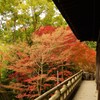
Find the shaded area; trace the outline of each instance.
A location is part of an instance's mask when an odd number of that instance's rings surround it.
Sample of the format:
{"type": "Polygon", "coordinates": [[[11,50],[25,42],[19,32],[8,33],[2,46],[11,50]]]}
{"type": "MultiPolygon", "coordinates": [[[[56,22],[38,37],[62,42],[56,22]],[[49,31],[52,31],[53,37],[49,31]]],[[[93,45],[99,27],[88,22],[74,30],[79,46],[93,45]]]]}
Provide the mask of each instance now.
{"type": "Polygon", "coordinates": [[[70,26],[74,33],[77,37],[79,39],[83,41],[86,40],[97,40],[98,36],[99,32],[98,34],[99,26],[99,22],[98,22],[96,17],[97,17],[96,15],[95,0],[53,0],[56,5],[62,14],[63,16],[70,26]]]}

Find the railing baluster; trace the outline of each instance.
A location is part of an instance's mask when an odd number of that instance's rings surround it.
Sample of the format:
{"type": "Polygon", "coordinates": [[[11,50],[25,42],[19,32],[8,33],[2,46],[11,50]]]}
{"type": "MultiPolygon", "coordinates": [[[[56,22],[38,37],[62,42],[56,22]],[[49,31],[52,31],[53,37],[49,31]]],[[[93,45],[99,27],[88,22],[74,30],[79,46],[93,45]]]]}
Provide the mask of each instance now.
{"type": "Polygon", "coordinates": [[[71,84],[69,79],[67,86],[67,96],[68,96],[70,92],[70,88],[71,84]]]}
{"type": "Polygon", "coordinates": [[[67,88],[66,84],[65,86],[64,84],[62,88],[60,91],[61,91],[61,95],[60,100],[64,100],[65,97],[66,99],[67,93],[66,92],[67,88]]]}
{"type": "Polygon", "coordinates": [[[60,100],[60,94],[61,94],[60,90],[56,90],[54,94],[49,100],[60,100]]]}
{"type": "Polygon", "coordinates": [[[71,88],[72,91],[74,87],[73,88],[74,82],[74,78],[71,79],[71,85],[72,83],[71,88]]]}

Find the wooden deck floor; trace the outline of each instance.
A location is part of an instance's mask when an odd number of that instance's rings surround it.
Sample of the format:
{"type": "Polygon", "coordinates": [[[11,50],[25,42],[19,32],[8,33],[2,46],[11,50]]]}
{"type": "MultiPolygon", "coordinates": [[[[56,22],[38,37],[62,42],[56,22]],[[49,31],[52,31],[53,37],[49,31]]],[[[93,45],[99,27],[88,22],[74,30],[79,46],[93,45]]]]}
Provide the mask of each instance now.
{"type": "Polygon", "coordinates": [[[97,100],[97,94],[96,85],[95,81],[89,81],[85,80],[87,81],[83,81],[80,86],[76,94],[75,93],[75,97],[71,100],[97,100]]]}

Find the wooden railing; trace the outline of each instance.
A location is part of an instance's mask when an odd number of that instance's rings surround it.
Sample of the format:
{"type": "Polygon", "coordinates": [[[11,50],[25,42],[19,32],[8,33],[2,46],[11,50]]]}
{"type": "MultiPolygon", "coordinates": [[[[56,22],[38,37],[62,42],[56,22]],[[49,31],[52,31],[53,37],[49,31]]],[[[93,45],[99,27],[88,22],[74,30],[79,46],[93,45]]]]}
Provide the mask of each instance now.
{"type": "Polygon", "coordinates": [[[74,75],[61,83],[56,86],[43,94],[35,99],[36,100],[68,100],[76,88],[79,86],[82,79],[82,75],[83,71],[80,71],[74,75]],[[54,93],[53,95],[51,94],[54,93]],[[51,97],[49,96],[52,95],[51,97]]]}

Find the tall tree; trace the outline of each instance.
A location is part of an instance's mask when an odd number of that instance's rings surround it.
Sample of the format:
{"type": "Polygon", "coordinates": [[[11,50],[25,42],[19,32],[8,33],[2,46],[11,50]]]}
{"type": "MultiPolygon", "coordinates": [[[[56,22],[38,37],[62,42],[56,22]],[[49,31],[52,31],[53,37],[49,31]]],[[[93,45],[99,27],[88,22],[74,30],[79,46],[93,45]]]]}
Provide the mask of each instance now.
{"type": "Polygon", "coordinates": [[[10,1],[11,0],[0,0],[0,5],[1,9],[0,10],[0,14],[2,18],[1,24],[0,26],[2,31],[0,31],[1,35],[3,32],[3,39],[8,42],[13,41],[11,42],[21,41],[25,40],[30,41],[31,33],[39,28],[39,27],[47,25],[53,25],[55,26],[64,25],[66,24],[63,18],[59,12],[58,14],[58,12],[52,1],[44,0],[17,0],[19,1],[14,0],[10,1]]]}

